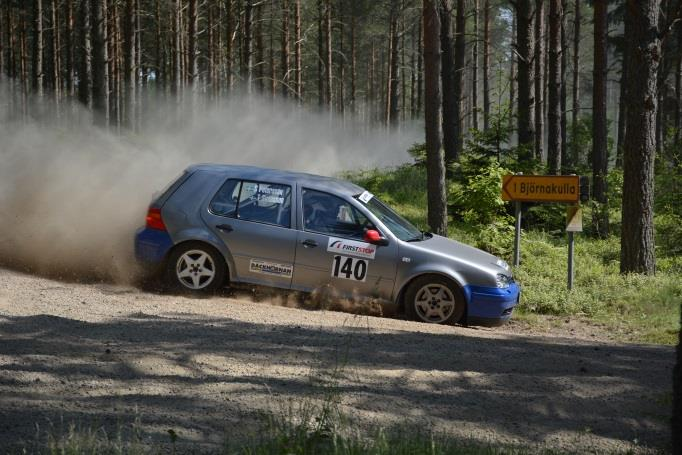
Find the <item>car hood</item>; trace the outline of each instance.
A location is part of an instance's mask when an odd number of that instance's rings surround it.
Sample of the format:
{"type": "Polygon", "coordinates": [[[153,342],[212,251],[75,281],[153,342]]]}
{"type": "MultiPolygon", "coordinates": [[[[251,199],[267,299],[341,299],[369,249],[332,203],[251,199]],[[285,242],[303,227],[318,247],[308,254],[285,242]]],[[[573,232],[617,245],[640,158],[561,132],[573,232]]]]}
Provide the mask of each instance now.
{"type": "Polygon", "coordinates": [[[409,243],[410,247],[429,253],[443,256],[460,263],[466,263],[478,268],[482,268],[496,273],[507,272],[496,264],[498,258],[493,255],[479,249],[448,238],[433,234],[431,238],[426,239],[422,241],[409,243]]]}

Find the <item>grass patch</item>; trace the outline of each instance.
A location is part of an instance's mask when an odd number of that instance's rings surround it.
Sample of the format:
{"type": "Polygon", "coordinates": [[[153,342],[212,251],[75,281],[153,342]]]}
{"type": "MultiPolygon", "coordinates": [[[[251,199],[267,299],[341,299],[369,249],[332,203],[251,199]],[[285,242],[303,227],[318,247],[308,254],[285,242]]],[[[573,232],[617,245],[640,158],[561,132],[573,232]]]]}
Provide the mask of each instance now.
{"type": "MultiPolygon", "coordinates": [[[[589,237],[585,234],[576,234],[574,290],[566,290],[567,258],[566,234],[559,230],[546,232],[524,229],[522,239],[522,265],[515,270],[516,277],[523,287],[522,299],[519,310],[525,320],[532,323],[534,315],[581,316],[615,331],[610,332],[622,340],[676,345],[679,326],[679,310],[682,299],[682,256],[669,251],[669,245],[657,241],[658,271],[655,276],[623,275],[619,274],[620,240],[616,234],[604,240],[589,237]]],[[[366,170],[342,176],[366,188],[391,205],[420,228],[426,229],[426,173],[423,167],[405,165],[391,170],[366,170]]],[[[510,261],[512,252],[513,230],[506,222],[494,222],[484,225],[474,225],[452,218],[449,224],[449,237],[493,253],[510,261]]],[[[552,210],[548,204],[539,210],[552,210]]],[[[584,223],[590,223],[589,210],[584,223]]],[[[671,224],[666,217],[667,226],[671,224]]]]}

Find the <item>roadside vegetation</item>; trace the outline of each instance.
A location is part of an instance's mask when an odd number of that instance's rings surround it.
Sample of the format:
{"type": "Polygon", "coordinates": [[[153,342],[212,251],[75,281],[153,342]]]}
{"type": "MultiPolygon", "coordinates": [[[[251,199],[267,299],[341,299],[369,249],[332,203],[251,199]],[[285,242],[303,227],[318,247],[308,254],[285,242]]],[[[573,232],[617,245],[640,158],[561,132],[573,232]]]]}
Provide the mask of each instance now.
{"type": "MultiPolygon", "coordinates": [[[[661,169],[657,175],[657,195],[655,215],[657,271],[653,276],[619,273],[620,245],[622,172],[614,171],[610,174],[609,214],[610,236],[598,239],[593,228],[593,204],[584,204],[583,232],[576,234],[574,290],[567,291],[567,237],[565,231],[566,207],[561,204],[527,204],[523,211],[522,256],[521,265],[513,271],[523,288],[521,303],[514,317],[533,324],[546,315],[579,318],[591,324],[602,326],[609,335],[624,341],[676,344],[679,327],[679,310],[682,297],[682,208],[674,198],[674,189],[682,184],[678,171],[661,169]]],[[[513,206],[501,199],[501,176],[517,168],[517,162],[501,160],[481,152],[481,147],[470,143],[467,152],[451,171],[448,187],[448,233],[450,237],[493,253],[511,262],[513,251],[513,206]]],[[[375,169],[348,173],[343,176],[366,188],[391,205],[421,229],[428,230],[427,215],[426,174],[421,146],[417,145],[411,150],[416,162],[391,169],[375,169]]]]}

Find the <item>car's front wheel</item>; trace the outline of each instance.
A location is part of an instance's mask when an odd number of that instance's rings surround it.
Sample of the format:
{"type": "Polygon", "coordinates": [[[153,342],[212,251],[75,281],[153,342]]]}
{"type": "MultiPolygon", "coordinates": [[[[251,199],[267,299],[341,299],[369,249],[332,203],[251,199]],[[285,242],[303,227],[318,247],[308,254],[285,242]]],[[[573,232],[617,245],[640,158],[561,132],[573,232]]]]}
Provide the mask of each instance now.
{"type": "Polygon", "coordinates": [[[405,309],[407,314],[411,319],[423,322],[441,324],[454,324],[460,321],[465,313],[466,305],[463,294],[456,285],[444,277],[437,275],[425,275],[414,280],[409,286],[405,295],[405,309]]]}
{"type": "Polygon", "coordinates": [[[167,265],[167,278],[173,287],[184,292],[196,294],[210,293],[215,291],[223,285],[226,277],[226,265],[219,252],[209,245],[197,242],[188,242],[177,247],[169,257],[167,265]]]}

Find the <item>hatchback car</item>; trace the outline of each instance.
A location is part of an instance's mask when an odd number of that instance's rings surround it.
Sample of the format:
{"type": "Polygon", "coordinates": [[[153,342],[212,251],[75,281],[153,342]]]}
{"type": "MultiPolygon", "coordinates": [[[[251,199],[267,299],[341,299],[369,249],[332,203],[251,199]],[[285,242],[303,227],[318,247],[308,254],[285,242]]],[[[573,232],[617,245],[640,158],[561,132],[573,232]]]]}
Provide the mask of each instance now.
{"type": "Polygon", "coordinates": [[[137,260],[150,267],[161,267],[167,280],[179,289],[192,293],[211,292],[229,282],[261,285],[306,292],[331,285],[342,295],[371,297],[393,301],[411,318],[430,323],[500,324],[508,319],[519,300],[520,288],[514,281],[508,265],[493,255],[450,239],[419,230],[371,193],[353,183],[322,176],[245,166],[205,164],[189,167],[151,202],[146,219],[146,226],[136,231],[135,250],[137,260]]]}

